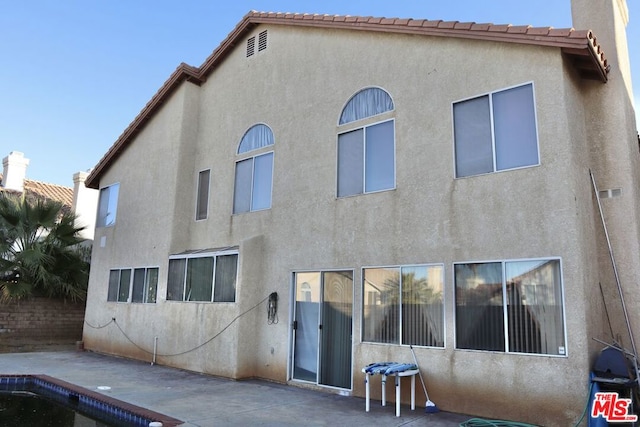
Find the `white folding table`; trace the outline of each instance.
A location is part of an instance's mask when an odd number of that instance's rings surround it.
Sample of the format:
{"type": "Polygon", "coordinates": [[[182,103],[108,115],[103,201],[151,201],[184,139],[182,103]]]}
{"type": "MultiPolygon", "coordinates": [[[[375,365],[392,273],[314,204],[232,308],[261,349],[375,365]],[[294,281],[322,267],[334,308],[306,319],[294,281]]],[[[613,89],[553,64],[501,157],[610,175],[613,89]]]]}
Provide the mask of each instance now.
{"type": "MultiPolygon", "coordinates": [[[[394,372],[388,375],[381,373],[382,393],[382,406],[386,406],[386,382],[387,376],[391,375],[395,376],[395,390],[396,416],[400,417],[401,387],[401,377],[411,376],[411,410],[415,410],[415,376],[419,373],[419,369],[408,369],[403,371],[394,372]]],[[[366,412],[370,412],[370,376],[376,374],[376,372],[371,373],[364,368],[361,370],[366,374],[365,383],[366,390],[365,393],[366,400],[365,407],[366,412]]]]}

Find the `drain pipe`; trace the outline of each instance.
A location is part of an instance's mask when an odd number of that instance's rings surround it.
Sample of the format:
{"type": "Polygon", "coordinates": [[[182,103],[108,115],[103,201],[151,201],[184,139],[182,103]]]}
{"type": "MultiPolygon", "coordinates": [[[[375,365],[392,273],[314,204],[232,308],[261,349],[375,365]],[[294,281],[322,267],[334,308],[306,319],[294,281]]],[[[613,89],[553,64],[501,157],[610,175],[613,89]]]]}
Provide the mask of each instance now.
{"type": "Polygon", "coordinates": [[[620,300],[632,349],[636,371],[638,374],[638,354],[626,306],[622,288],[619,277],[607,228],[599,194],[594,175],[590,169],[589,171],[593,188],[597,202],[599,212],[604,231],[610,257],[620,300]]]}
{"type": "Polygon", "coordinates": [[[151,365],[152,366],[156,363],[157,347],[158,336],[155,336],[154,339],[154,340],[153,359],[151,365]]]}

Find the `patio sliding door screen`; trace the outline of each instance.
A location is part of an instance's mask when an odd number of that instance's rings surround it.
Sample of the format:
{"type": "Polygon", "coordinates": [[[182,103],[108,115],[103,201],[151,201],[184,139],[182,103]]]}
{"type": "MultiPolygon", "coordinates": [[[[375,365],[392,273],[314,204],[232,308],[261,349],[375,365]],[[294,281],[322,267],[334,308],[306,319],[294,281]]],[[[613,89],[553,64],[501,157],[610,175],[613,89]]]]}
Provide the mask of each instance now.
{"type": "Polygon", "coordinates": [[[340,388],[350,388],[352,373],[352,318],[353,296],[353,275],[351,271],[330,271],[326,272],[307,272],[295,274],[295,307],[293,333],[294,341],[292,363],[292,378],[340,388]]]}
{"type": "Polygon", "coordinates": [[[350,388],[351,382],[351,371],[352,337],[353,276],[351,272],[327,272],[323,273],[323,300],[321,322],[321,330],[320,383],[327,385],[344,388],[350,388]]]}
{"type": "Polygon", "coordinates": [[[295,293],[296,297],[295,306],[294,339],[293,378],[308,381],[317,382],[318,360],[318,351],[320,296],[320,273],[315,271],[310,273],[296,273],[295,293]]]}

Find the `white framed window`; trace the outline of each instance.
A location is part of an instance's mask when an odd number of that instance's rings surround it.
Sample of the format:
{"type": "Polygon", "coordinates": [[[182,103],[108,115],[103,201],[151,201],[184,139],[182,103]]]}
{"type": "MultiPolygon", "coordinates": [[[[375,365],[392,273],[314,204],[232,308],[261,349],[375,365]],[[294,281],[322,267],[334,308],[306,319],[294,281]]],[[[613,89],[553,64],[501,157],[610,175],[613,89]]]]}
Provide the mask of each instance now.
{"type": "Polygon", "coordinates": [[[454,264],[456,339],[456,348],[514,353],[521,353],[566,356],[566,350],[563,290],[560,258],[461,263],[454,264]]]}
{"type": "Polygon", "coordinates": [[[112,269],[109,274],[108,295],[107,300],[114,302],[128,302],[129,300],[131,281],[132,276],[130,267],[127,269],[112,269]]]}
{"type": "MultiPolygon", "coordinates": [[[[360,194],[387,190],[395,188],[395,121],[391,118],[375,123],[365,123],[358,127],[349,126],[350,130],[339,132],[337,144],[337,197],[345,197],[360,194]]],[[[348,101],[341,114],[338,125],[347,125],[365,119],[392,111],[394,107],[392,99],[387,92],[379,88],[372,87],[363,89],[357,93],[348,101]]]]}
{"type": "Polygon", "coordinates": [[[539,153],[533,82],[522,85],[510,88],[453,103],[455,175],[457,178],[539,165],[539,153]]]}
{"type": "Polygon", "coordinates": [[[196,211],[196,220],[202,220],[207,219],[208,215],[209,194],[210,180],[210,170],[208,169],[199,172],[198,177],[197,188],[196,211]]]}
{"type": "Polygon", "coordinates": [[[115,302],[154,303],[156,303],[156,299],[159,269],[156,267],[143,267],[139,268],[134,268],[114,269],[110,270],[109,279],[107,300],[115,302]]]}
{"type": "Polygon", "coordinates": [[[107,227],[112,226],[116,223],[116,218],[119,189],[119,185],[118,183],[105,187],[100,190],[97,216],[96,227],[107,227]]]}
{"type": "Polygon", "coordinates": [[[235,175],[233,214],[267,209],[271,208],[273,173],[273,161],[274,155],[273,151],[263,153],[264,148],[274,146],[274,139],[272,131],[267,125],[258,124],[251,127],[244,135],[238,147],[238,154],[244,157],[236,162],[235,175]],[[248,158],[245,154],[254,152],[258,152],[248,158]]]}
{"type": "Polygon", "coordinates": [[[444,347],[443,265],[439,264],[386,267],[363,268],[363,342],[371,342],[436,347],[444,347]]]}
{"type": "Polygon", "coordinates": [[[197,251],[191,251],[183,254],[172,255],[169,259],[169,265],[167,289],[167,301],[218,302],[235,302],[237,275],[238,251],[203,252],[197,251]]]}
{"type": "Polygon", "coordinates": [[[135,268],[133,274],[133,279],[131,297],[131,301],[134,303],[156,303],[157,297],[157,289],[159,270],[156,266],[151,268],[135,268]]]}

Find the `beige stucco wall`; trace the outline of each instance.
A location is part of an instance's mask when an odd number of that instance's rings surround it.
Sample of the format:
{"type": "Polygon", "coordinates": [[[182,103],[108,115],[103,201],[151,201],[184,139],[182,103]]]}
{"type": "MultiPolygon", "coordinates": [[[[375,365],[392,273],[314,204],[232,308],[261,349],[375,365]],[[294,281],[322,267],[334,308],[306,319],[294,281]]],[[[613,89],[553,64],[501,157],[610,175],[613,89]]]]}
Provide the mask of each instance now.
{"type": "Polygon", "coordinates": [[[432,398],[441,409],[553,425],[565,425],[578,419],[586,399],[588,373],[594,350],[591,337],[602,332],[602,305],[595,295],[600,272],[594,258],[597,251],[593,200],[588,174],[591,112],[581,107],[585,91],[601,90],[602,83],[582,83],[557,49],[466,40],[260,26],[253,34],[268,29],[268,49],[248,59],[242,43],[200,87],[184,82],[100,181],[100,187],[120,182],[117,223],[113,227],[96,229],[86,321],[93,326],[105,325],[114,317],[128,338],[113,323],[101,329],[84,326],[86,349],[148,360],[157,336],[157,363],[233,378],[260,377],[282,382],[289,381],[292,272],[308,270],[346,269],[354,272],[353,394],[364,395],[362,366],[376,360],[412,360],[408,347],[361,343],[362,267],[436,263],[445,265],[445,349],[415,349],[432,398]],[[454,349],[453,262],[554,257],[562,259],[567,337],[567,357],[520,355],[454,349]],[[527,82],[534,83],[541,165],[534,167],[454,180],[451,102],[527,82]],[[336,134],[350,126],[337,127],[338,117],[347,100],[361,88],[378,85],[394,97],[395,111],[379,117],[396,119],[396,190],[336,199],[336,134]],[[188,249],[240,246],[236,303],[182,303],[165,301],[168,256],[188,249]],[[232,215],[235,154],[243,132],[256,123],[266,123],[275,135],[272,209],[232,215]],[[156,266],[160,268],[157,304],[106,303],[109,268],[156,266]],[[197,172],[211,168],[209,219],[194,221],[197,172]],[[275,290],[279,295],[278,324],[267,324],[265,298],[275,290]],[[221,335],[196,350],[180,354],[205,342],[231,324],[221,335]],[[129,338],[147,351],[131,345],[129,338]]]}
{"type": "MultiPolygon", "coordinates": [[[[640,340],[640,311],[635,307],[640,298],[640,288],[637,281],[640,276],[639,248],[640,242],[639,216],[640,210],[640,159],[633,101],[633,96],[626,30],[629,17],[625,0],[617,0],[598,2],[589,2],[585,0],[573,0],[572,5],[573,25],[592,29],[603,49],[611,67],[609,74],[609,82],[605,85],[585,85],[585,100],[588,106],[585,127],[590,148],[594,175],[599,190],[620,189],[620,197],[602,199],[602,208],[610,239],[614,261],[637,351],[640,340]]],[[[615,273],[600,219],[598,218],[599,257],[601,266],[600,280],[603,284],[605,297],[612,320],[614,338],[629,351],[633,349],[616,281],[615,273]]]]}

